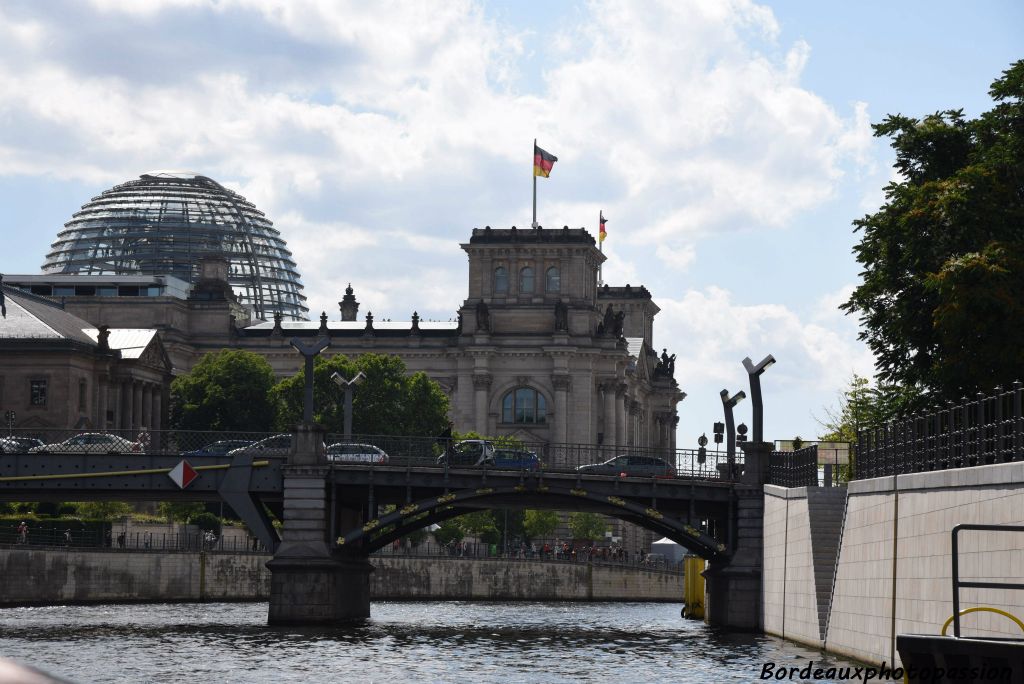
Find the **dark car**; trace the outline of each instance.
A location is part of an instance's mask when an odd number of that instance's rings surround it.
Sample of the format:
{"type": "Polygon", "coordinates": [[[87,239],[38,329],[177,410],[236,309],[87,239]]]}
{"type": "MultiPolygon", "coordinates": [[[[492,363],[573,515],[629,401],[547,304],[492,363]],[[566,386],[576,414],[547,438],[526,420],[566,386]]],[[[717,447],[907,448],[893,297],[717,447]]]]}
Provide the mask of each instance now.
{"type": "Polygon", "coordinates": [[[494,468],[503,469],[537,471],[540,467],[540,461],[536,453],[530,451],[504,448],[496,448],[494,454],[494,468]]]}
{"type": "Polygon", "coordinates": [[[643,477],[671,478],[676,476],[675,467],[661,458],[649,456],[627,455],[620,455],[602,463],[582,465],[577,468],[578,473],[586,474],[643,477]]]}
{"type": "Polygon", "coordinates": [[[198,449],[181,453],[185,456],[222,456],[233,450],[243,448],[253,444],[252,440],[221,440],[206,445],[198,449]]]}
{"type": "Polygon", "coordinates": [[[442,454],[436,459],[439,465],[447,464],[451,466],[479,466],[486,465],[493,466],[495,462],[494,458],[495,450],[494,445],[490,441],[473,439],[459,442],[449,451],[442,454]]]}

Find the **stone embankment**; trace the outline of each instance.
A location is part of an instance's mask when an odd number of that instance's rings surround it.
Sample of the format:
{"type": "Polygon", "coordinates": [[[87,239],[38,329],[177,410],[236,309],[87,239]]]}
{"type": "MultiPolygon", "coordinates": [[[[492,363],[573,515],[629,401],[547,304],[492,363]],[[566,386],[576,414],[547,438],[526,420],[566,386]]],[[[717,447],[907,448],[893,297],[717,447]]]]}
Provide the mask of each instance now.
{"type": "MultiPolygon", "coordinates": [[[[179,552],[94,551],[15,548],[0,550],[0,605],[151,601],[228,601],[267,600],[270,589],[270,574],[265,565],[270,556],[258,554],[179,552]]],[[[372,598],[379,600],[619,601],[682,601],[683,577],[678,573],[626,566],[528,560],[439,558],[389,556],[370,559],[377,570],[370,577],[372,598]]]]}

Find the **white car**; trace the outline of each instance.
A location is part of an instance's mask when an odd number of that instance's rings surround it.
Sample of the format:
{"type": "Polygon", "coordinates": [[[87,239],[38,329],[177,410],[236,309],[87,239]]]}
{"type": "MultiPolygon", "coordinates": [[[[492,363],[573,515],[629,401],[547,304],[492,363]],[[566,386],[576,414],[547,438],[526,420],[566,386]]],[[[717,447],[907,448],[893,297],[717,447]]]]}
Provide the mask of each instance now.
{"type": "Polygon", "coordinates": [[[135,442],[115,435],[98,433],[83,433],[58,443],[42,445],[29,449],[29,453],[144,453],[142,442],[135,442]]]}
{"type": "Polygon", "coordinates": [[[326,449],[327,461],[349,463],[363,463],[386,464],[388,460],[388,454],[378,447],[366,444],[342,443],[331,444],[326,449]]]}

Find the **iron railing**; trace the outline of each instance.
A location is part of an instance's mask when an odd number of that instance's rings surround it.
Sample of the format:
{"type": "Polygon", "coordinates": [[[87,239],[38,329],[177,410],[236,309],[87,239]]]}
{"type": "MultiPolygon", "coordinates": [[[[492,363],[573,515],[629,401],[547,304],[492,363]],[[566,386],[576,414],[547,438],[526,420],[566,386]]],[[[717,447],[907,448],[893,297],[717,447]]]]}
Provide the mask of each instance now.
{"type": "Polygon", "coordinates": [[[213,552],[267,554],[266,548],[256,539],[236,536],[218,536],[201,532],[181,533],[126,532],[116,533],[97,529],[77,530],[73,524],[62,530],[59,521],[46,521],[50,527],[42,530],[31,524],[23,542],[15,525],[0,526],[0,548],[48,549],[61,548],[83,551],[106,549],[124,551],[184,552],[206,551],[213,552]]]}
{"type": "Polygon", "coordinates": [[[769,483],[785,487],[819,486],[818,449],[815,444],[795,451],[773,451],[769,461],[769,483]]]}
{"type": "MultiPolygon", "coordinates": [[[[627,477],[672,477],[709,480],[731,480],[726,452],[625,445],[607,445],[535,442],[499,439],[494,444],[498,450],[507,450],[494,461],[480,466],[500,470],[518,470],[556,472],[575,472],[627,477]],[[597,467],[621,456],[632,459],[622,464],[597,467]]],[[[291,441],[290,433],[190,431],[181,430],[145,431],[111,430],[104,433],[66,430],[15,429],[0,437],[0,454],[30,454],[34,453],[171,455],[187,457],[194,464],[206,457],[224,457],[236,449],[243,449],[259,457],[288,457],[291,441]]],[[[387,466],[453,468],[476,464],[441,458],[453,445],[435,437],[379,435],[354,435],[346,442],[341,434],[327,433],[324,441],[327,448],[340,443],[372,445],[384,452],[386,457],[379,459],[357,456],[348,461],[343,455],[332,460],[339,465],[353,463],[369,467],[387,466]]],[[[743,456],[740,452],[734,460],[733,474],[742,470],[743,456]]]]}
{"type": "Polygon", "coordinates": [[[1008,391],[998,387],[992,395],[979,394],[973,399],[965,398],[957,403],[951,402],[939,410],[891,422],[884,426],[858,432],[854,478],[859,479],[1004,463],[1024,460],[1024,416],[1022,412],[1024,385],[1016,381],[1008,391]]]}

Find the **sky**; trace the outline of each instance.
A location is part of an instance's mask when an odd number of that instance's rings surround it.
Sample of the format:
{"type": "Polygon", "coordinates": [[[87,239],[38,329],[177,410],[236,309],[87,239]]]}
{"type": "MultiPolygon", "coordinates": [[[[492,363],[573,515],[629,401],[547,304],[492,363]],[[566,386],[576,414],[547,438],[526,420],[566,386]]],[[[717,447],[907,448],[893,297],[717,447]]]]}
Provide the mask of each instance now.
{"type": "MultiPolygon", "coordinates": [[[[741,360],[773,354],[779,362],[762,376],[766,439],[815,438],[853,374],[873,376],[873,358],[858,338],[858,321],[837,309],[859,281],[851,221],[877,209],[894,174],[888,141],[874,138],[870,126],[892,113],[919,116],[954,107],[973,117],[991,108],[988,86],[1024,52],[1024,2],[925,1],[829,3],[811,1],[677,0],[630,2],[350,2],[338,0],[48,0],[2,0],[0,18],[0,274],[38,273],[50,243],[75,210],[108,187],[153,170],[196,170],[245,195],[275,223],[295,255],[313,317],[325,310],[334,321],[347,282],[375,319],[451,319],[467,294],[467,261],[460,247],[474,227],[530,226],[533,140],[559,158],[549,178],[538,180],[538,220],[544,227],[584,227],[596,235],[598,211],[609,217],[604,280],[612,285],[646,285],[659,307],[653,345],[677,355],[676,378],[687,397],[680,405],[679,446],[690,447],[723,416],[719,391],[749,391],[741,360]]],[[[736,421],[751,424],[749,400],[737,406],[736,421]]]]}

